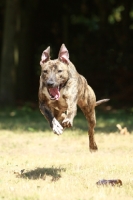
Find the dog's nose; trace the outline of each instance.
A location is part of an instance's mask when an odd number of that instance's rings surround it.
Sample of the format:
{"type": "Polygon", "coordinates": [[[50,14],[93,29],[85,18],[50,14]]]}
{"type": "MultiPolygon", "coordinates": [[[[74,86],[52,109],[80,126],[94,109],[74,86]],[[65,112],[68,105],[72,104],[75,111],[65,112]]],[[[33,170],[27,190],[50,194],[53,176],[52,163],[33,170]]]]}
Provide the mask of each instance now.
{"type": "Polygon", "coordinates": [[[54,86],[54,82],[52,81],[47,81],[47,86],[49,87],[53,87],[54,86]]]}

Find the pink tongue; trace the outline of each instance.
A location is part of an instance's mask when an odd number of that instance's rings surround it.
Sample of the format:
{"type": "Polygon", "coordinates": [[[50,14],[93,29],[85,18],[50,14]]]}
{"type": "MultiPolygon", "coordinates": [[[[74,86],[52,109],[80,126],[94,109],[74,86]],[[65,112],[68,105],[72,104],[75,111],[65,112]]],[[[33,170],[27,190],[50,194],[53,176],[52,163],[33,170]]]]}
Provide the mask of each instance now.
{"type": "Polygon", "coordinates": [[[59,92],[58,88],[50,88],[49,91],[52,96],[57,100],[58,100],[60,96],[60,92],[59,92]]]}

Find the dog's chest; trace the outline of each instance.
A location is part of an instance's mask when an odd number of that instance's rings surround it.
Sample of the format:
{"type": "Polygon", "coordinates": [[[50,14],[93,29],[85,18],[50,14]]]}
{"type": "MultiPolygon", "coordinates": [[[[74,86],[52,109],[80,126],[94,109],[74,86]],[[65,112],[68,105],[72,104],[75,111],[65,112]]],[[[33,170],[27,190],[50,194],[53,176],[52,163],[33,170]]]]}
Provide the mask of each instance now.
{"type": "Polygon", "coordinates": [[[51,100],[49,101],[49,105],[55,109],[58,110],[66,111],[67,109],[67,104],[65,100],[65,98],[64,100],[61,96],[59,99],[60,100],[51,100]]]}

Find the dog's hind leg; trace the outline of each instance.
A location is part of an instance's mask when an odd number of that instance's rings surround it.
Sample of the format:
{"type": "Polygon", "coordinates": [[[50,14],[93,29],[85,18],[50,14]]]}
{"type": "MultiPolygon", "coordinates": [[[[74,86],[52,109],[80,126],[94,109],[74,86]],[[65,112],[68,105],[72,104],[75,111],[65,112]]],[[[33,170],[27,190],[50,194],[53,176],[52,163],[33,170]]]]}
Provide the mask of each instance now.
{"type": "Polygon", "coordinates": [[[94,151],[98,150],[94,137],[94,130],[96,123],[95,111],[93,107],[93,109],[89,109],[88,106],[84,106],[86,107],[82,107],[81,109],[83,112],[88,122],[89,128],[88,132],[89,140],[89,147],[91,152],[94,151]]]}
{"type": "Polygon", "coordinates": [[[87,119],[89,123],[89,129],[88,133],[89,137],[89,145],[90,151],[94,151],[98,150],[94,137],[94,130],[96,123],[95,110],[93,110],[95,109],[91,110],[87,116],[87,119]]]}

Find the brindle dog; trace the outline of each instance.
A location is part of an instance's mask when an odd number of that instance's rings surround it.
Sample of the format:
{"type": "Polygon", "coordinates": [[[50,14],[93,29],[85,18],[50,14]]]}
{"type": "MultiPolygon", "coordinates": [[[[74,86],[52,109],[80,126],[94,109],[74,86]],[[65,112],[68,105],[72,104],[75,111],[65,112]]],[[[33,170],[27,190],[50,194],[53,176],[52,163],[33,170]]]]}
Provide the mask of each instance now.
{"type": "Polygon", "coordinates": [[[45,117],[48,121],[54,133],[58,135],[62,134],[64,128],[73,126],[73,120],[76,114],[77,110],[77,104],[81,108],[89,124],[89,144],[90,150],[97,150],[97,146],[94,139],[94,128],[96,123],[95,114],[95,107],[100,104],[108,101],[110,99],[104,99],[96,102],[96,98],[93,90],[87,83],[86,79],[76,71],[76,69],[72,63],[69,59],[69,54],[67,49],[63,43],[59,52],[58,59],[52,60],[50,58],[50,47],[43,51],[40,62],[41,68],[40,84],[39,91],[39,107],[41,112],[45,117]]]}

